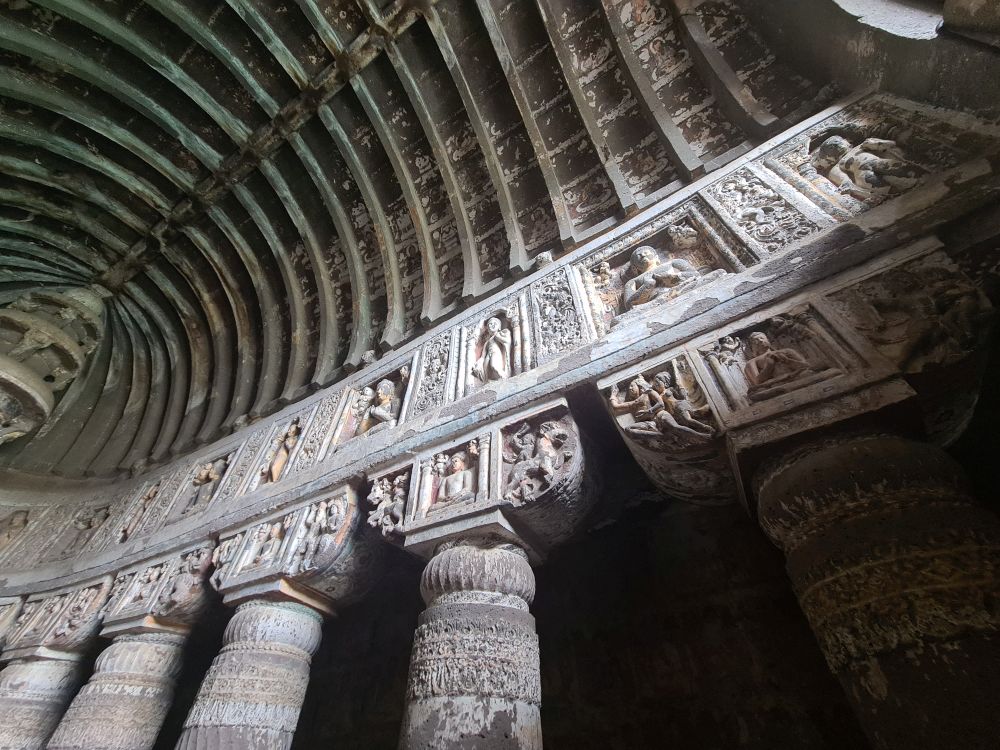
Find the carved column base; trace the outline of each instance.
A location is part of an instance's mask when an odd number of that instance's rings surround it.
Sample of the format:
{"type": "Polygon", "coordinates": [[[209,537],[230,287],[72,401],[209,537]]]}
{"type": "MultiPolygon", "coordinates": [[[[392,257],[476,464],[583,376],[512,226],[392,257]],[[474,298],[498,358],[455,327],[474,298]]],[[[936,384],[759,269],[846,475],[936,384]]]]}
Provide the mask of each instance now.
{"type": "Polygon", "coordinates": [[[526,611],[534,593],[534,576],[523,552],[511,544],[489,549],[462,543],[438,552],[424,571],[421,588],[428,607],[420,617],[411,657],[406,713],[400,744],[401,750],[503,747],[524,750],[541,750],[539,647],[533,617],[526,611]]]}
{"type": "Polygon", "coordinates": [[[160,727],[171,704],[175,682],[181,666],[184,635],[163,633],[120,635],[97,659],[94,674],[76,696],[47,746],[49,750],[146,750],[154,745],[160,727]]]}
{"type": "Polygon", "coordinates": [[[81,679],[80,663],[70,659],[39,659],[35,660],[15,660],[0,672],[0,750],[36,750],[44,747],[46,742],[59,722],[81,679]]]}
{"type": "Polygon", "coordinates": [[[316,611],[302,604],[257,600],[241,604],[226,628],[223,647],[204,679],[177,746],[178,750],[240,749],[245,750],[287,750],[291,744],[308,683],[311,658],[320,643],[322,618],[316,611]]]}
{"type": "Polygon", "coordinates": [[[806,447],[761,472],[756,483],[760,524],[771,539],[786,552],[788,574],[832,670],[838,675],[874,747],[895,750],[938,750],[945,747],[980,748],[996,747],[996,703],[1000,690],[1000,519],[976,505],[966,490],[960,469],[939,447],[888,436],[870,436],[826,442],[806,447]]]}

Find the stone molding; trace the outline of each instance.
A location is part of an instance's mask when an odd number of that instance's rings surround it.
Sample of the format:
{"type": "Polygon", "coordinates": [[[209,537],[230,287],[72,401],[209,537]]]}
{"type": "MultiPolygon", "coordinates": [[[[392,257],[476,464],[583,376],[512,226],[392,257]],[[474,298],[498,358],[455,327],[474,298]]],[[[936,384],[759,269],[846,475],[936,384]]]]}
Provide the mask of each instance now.
{"type": "MultiPolygon", "coordinates": [[[[885,95],[869,95],[844,103],[806,122],[706,178],[702,187],[686,190],[526,279],[508,293],[507,303],[485,302],[394,356],[364,368],[333,388],[172,465],[109,489],[90,482],[74,483],[73,503],[41,504],[42,494],[18,492],[33,499],[28,505],[7,504],[5,514],[28,513],[5,541],[0,536],[0,567],[43,565],[51,582],[75,579],[74,570],[110,570],[193,543],[207,526],[219,535],[344,481],[405,451],[417,451],[463,429],[474,439],[484,425],[573,382],[619,369],[648,355],[651,346],[667,358],[678,342],[728,328],[752,309],[786,297],[790,289],[825,278],[899,244],[898,236],[926,231],[944,219],[988,199],[996,189],[991,162],[977,157],[996,152],[997,130],[966,116],[936,110],[885,95]],[[617,264],[645,242],[658,243],[695,268],[677,265],[686,292],[642,303],[611,325],[599,322],[609,297],[595,291],[594,273],[618,273],[617,264]],[[921,176],[915,182],[864,195],[856,182],[841,191],[827,176],[828,168],[815,155],[831,137],[845,138],[853,148],[863,148],[863,138],[898,139],[899,161],[921,176]],[[350,415],[383,380],[395,384],[386,404],[394,425],[350,435],[350,415]],[[460,397],[458,384],[482,358],[491,375],[460,397]],[[806,238],[788,234],[788,215],[811,232],[806,238]],[[483,326],[498,315],[503,335],[489,339],[483,326]],[[420,432],[407,421],[420,414],[420,432]],[[62,562],[79,558],[72,568],[62,562]]],[[[4,590],[24,591],[28,578],[15,569],[4,590]]],[[[822,326],[828,319],[825,310],[808,311],[822,326]]]]}

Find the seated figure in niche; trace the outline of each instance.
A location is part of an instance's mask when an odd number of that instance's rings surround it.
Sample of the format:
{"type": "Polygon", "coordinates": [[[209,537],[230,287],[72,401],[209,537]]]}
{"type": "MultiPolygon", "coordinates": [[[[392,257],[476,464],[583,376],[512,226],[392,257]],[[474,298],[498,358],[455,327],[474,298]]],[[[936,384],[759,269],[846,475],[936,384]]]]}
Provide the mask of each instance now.
{"type": "Polygon", "coordinates": [[[662,297],[667,299],[675,297],[685,290],[694,286],[700,277],[699,273],[690,262],[676,257],[664,262],[653,247],[646,245],[637,248],[633,252],[627,273],[623,297],[624,309],[630,310],[639,305],[646,304],[662,297]]]}
{"type": "Polygon", "coordinates": [[[277,522],[269,526],[265,526],[260,529],[258,533],[258,540],[263,539],[252,562],[253,565],[260,565],[269,564],[277,558],[282,543],[284,538],[284,529],[282,523],[277,522]]]}
{"type": "Polygon", "coordinates": [[[813,368],[801,353],[791,348],[775,349],[765,333],[757,331],[750,334],[748,340],[749,357],[743,368],[745,376],[749,384],[748,395],[752,398],[764,390],[779,386],[804,374],[813,372],[813,368]]]}
{"type": "Polygon", "coordinates": [[[915,186],[926,173],[924,169],[907,160],[896,141],[868,137],[855,147],[841,135],[832,135],[823,141],[810,157],[810,163],[837,187],[838,191],[860,200],[900,193],[915,186]]]}
{"type": "Polygon", "coordinates": [[[400,412],[401,402],[396,393],[396,386],[390,379],[382,379],[376,384],[372,401],[364,410],[358,427],[357,434],[375,434],[395,426],[400,412]]]}
{"type": "Polygon", "coordinates": [[[508,379],[511,374],[511,354],[512,332],[504,328],[501,319],[494,316],[487,320],[481,354],[472,367],[472,374],[484,383],[508,379]]]}
{"type": "Polygon", "coordinates": [[[468,468],[468,454],[464,451],[457,451],[448,458],[447,473],[441,478],[436,499],[436,504],[451,503],[473,500],[475,494],[475,478],[472,471],[468,468]]]}

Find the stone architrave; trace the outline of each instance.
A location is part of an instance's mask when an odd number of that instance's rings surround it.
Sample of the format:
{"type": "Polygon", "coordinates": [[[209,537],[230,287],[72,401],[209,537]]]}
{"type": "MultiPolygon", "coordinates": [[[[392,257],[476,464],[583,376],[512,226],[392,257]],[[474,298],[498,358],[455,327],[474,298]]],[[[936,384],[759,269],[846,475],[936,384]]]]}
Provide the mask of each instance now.
{"type": "Polygon", "coordinates": [[[106,609],[101,635],[115,639],[97,658],[94,673],[73,700],[47,746],[52,750],[87,750],[94,747],[112,750],[147,750],[152,747],[172,700],[175,682],[181,668],[182,650],[192,625],[205,604],[205,582],[211,562],[212,548],[202,547],[118,576],[106,609]]]}
{"type": "Polygon", "coordinates": [[[112,585],[109,578],[101,582],[72,591],[52,594],[27,601],[8,639],[2,658],[10,663],[0,673],[0,750],[37,750],[45,746],[82,678],[80,661],[99,631],[103,607],[112,585]]]}
{"type": "Polygon", "coordinates": [[[756,474],[754,484],[759,522],[767,535],[785,554],[788,575],[832,671],[838,676],[873,747],[886,750],[936,750],[947,747],[991,748],[996,743],[996,700],[1000,686],[1000,519],[973,501],[959,467],[941,448],[890,435],[863,434],[809,443],[767,462],[756,474]]]}
{"type": "Polygon", "coordinates": [[[281,750],[290,747],[308,682],[311,657],[319,646],[323,616],[333,614],[334,607],[363,595],[379,571],[383,546],[365,524],[353,488],[346,486],[327,493],[281,517],[265,520],[223,536],[214,558],[218,567],[211,579],[225,601],[237,609],[225,632],[224,645],[205,677],[178,744],[180,750],[200,750],[207,747],[255,748],[281,750]]]}

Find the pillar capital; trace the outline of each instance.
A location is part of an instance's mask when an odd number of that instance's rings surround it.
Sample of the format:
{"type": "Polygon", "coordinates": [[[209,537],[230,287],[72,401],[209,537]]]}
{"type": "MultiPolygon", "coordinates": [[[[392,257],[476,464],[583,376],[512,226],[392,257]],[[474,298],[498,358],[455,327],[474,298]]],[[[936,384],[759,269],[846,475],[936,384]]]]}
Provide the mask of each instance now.
{"type": "Polygon", "coordinates": [[[385,538],[426,559],[432,559],[443,543],[479,539],[488,546],[511,544],[524,550],[533,562],[540,562],[551,548],[573,535],[595,499],[585,480],[585,457],[580,432],[565,400],[555,399],[447,438],[413,458],[375,467],[367,473],[370,480],[368,524],[380,531],[385,538]]]}
{"type": "Polygon", "coordinates": [[[365,526],[356,491],[352,485],[344,485],[321,493],[310,502],[282,515],[258,521],[222,535],[212,557],[216,569],[210,580],[223,596],[224,602],[235,605],[248,600],[267,599],[300,603],[326,615],[334,614],[336,604],[351,601],[366,593],[381,571],[383,545],[365,526]]]}

